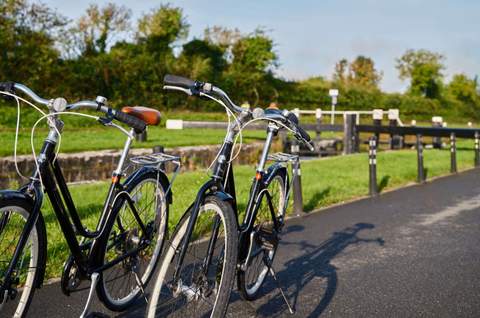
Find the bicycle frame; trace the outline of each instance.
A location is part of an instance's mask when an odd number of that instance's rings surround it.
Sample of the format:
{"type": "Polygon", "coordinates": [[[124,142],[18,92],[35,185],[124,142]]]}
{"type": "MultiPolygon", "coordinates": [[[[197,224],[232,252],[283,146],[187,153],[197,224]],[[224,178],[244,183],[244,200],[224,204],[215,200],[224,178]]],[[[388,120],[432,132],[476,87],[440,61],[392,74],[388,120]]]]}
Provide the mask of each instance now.
{"type": "MultiPolygon", "coordinates": [[[[139,216],[131,198],[124,190],[123,186],[120,182],[125,161],[131,145],[133,128],[126,141],[118,165],[112,176],[112,181],[95,232],[88,231],[83,225],[72,198],[64,177],[58,160],[55,155],[55,148],[59,137],[58,132],[64,123],[55,118],[55,124],[49,124],[50,128],[48,136],[45,140],[37,158],[37,168],[32,174],[30,183],[22,187],[19,191],[24,193],[26,197],[33,199],[34,207],[26,222],[13,256],[5,275],[4,283],[0,288],[0,292],[7,291],[11,283],[11,276],[19,260],[20,255],[41,212],[40,209],[43,202],[43,188],[47,194],[73,257],[74,261],[78,266],[81,278],[88,278],[93,272],[99,272],[111,267],[145,247],[141,245],[135,249],[106,264],[99,266],[95,258],[96,248],[96,243],[104,237],[103,227],[109,219],[112,211],[119,198],[125,198],[144,235],[146,234],[146,228],[139,216]],[[82,244],[77,240],[77,234],[87,239],[93,239],[92,243],[82,244]],[[90,249],[89,254],[83,253],[84,249],[90,249]]],[[[42,269],[42,277],[45,269],[42,269]]]]}
{"type": "MultiPolygon", "coordinates": [[[[187,249],[190,236],[191,237],[199,212],[201,204],[207,195],[213,195],[217,196],[224,201],[229,201],[235,214],[240,237],[239,252],[240,257],[239,262],[243,261],[247,254],[249,233],[252,231],[255,218],[258,211],[260,201],[258,197],[266,187],[265,182],[265,166],[273,139],[280,129],[276,124],[270,123],[267,128],[267,136],[257,169],[247,205],[245,216],[241,224],[238,223],[238,212],[233,171],[233,165],[228,158],[231,158],[235,138],[238,133],[238,122],[229,128],[226,137],[218,155],[218,159],[213,170],[213,174],[210,180],[203,185],[198,192],[195,200],[187,211],[192,208],[192,214],[189,220],[186,233],[182,243],[173,278],[176,283],[187,249]]],[[[203,267],[205,272],[208,268],[209,262],[212,256],[219,225],[219,220],[216,220],[209,243],[207,251],[207,257],[203,267]]],[[[275,219],[273,208],[270,198],[267,193],[268,202],[275,228],[278,229],[278,225],[275,219]]]]}

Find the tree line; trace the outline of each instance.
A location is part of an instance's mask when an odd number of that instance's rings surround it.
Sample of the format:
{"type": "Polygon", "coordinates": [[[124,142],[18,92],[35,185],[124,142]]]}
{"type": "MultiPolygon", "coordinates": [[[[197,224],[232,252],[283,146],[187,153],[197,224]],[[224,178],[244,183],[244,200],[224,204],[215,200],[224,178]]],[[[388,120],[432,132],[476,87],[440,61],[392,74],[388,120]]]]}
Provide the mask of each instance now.
{"type": "Polygon", "coordinates": [[[332,76],[319,76],[300,81],[288,81],[275,75],[279,60],[274,41],[265,30],[259,28],[250,33],[243,33],[238,30],[215,26],[205,29],[203,36],[187,41],[190,26],[182,9],[169,4],[157,6],[134,22],[129,8],[111,3],[101,6],[92,3],[78,20],[70,20],[45,4],[26,0],[0,0],[0,81],[10,80],[27,84],[45,96],[63,96],[68,99],[91,98],[97,95],[107,96],[115,104],[146,105],[164,109],[208,110],[213,105],[174,94],[166,94],[162,89],[162,79],[167,72],[214,83],[228,92],[234,100],[240,103],[247,102],[253,106],[263,106],[276,101],[281,107],[306,109],[329,106],[328,88],[340,88],[339,109],[399,108],[403,114],[422,116],[437,114],[453,117],[480,117],[480,94],[477,78],[470,78],[464,74],[455,74],[447,84],[444,76],[445,56],[425,50],[408,50],[395,61],[401,79],[409,81],[408,91],[403,94],[382,92],[379,87],[383,74],[376,69],[373,59],[361,55],[350,61],[342,59],[335,65],[332,76]]]}

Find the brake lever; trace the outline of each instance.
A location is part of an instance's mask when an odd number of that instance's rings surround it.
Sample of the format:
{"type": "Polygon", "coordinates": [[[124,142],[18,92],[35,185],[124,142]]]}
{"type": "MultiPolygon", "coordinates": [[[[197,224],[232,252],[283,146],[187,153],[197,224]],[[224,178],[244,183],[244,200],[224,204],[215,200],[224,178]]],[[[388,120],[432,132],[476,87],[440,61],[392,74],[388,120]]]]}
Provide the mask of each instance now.
{"type": "Polygon", "coordinates": [[[165,90],[174,90],[183,92],[188,95],[191,96],[193,95],[193,91],[192,93],[191,89],[187,89],[176,86],[164,85],[163,88],[165,90]]]}

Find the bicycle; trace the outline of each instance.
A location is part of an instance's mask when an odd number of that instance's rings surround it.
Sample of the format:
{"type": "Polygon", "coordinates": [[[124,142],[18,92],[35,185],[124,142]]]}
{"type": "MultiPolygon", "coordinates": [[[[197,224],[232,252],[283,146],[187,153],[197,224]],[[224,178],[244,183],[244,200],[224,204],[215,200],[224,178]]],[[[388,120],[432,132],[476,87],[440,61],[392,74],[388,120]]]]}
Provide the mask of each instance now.
{"type": "Polygon", "coordinates": [[[298,156],[283,154],[268,156],[274,136],[283,128],[290,130],[295,137],[313,149],[309,143],[310,137],[298,124],[298,118],[290,112],[272,109],[252,111],[236,106],[225,92],[209,83],[205,83],[167,74],[164,80],[164,89],[176,90],[191,95],[210,99],[222,105],[230,116],[236,117],[234,122],[229,125],[224,142],[217,156],[211,177],[200,189],[195,200],[182,218],[164,251],[158,275],[149,301],[146,316],[150,318],[162,316],[182,316],[221,317],[226,314],[231,292],[235,278],[242,297],[247,300],[254,300],[269,271],[273,274],[271,267],[278,245],[278,235],[283,227],[289,194],[288,170],[285,163],[298,161],[298,156]],[[235,140],[243,128],[252,121],[268,121],[266,140],[251,188],[246,210],[242,223],[238,223],[238,212],[232,163],[235,140]],[[201,206],[209,204],[213,198],[217,206],[216,216],[207,220],[201,219],[201,206]],[[265,170],[267,159],[272,159],[277,162],[265,170]],[[223,221],[223,232],[219,233],[218,229],[219,219],[223,221]],[[220,239],[224,243],[217,247],[216,242],[220,239]],[[210,221],[208,230],[202,225],[210,221]]]}
{"type": "Polygon", "coordinates": [[[169,180],[158,164],[179,159],[161,154],[132,158],[142,165],[122,181],[125,163],[135,133],[142,133],[148,125],[157,125],[160,121],[160,112],[144,107],[125,107],[120,111],[109,108],[106,98],[100,96],[94,101],[82,101],[69,105],[63,97],[49,100],[40,97],[23,84],[11,83],[0,83],[0,90],[5,95],[21,99],[14,94],[18,91],[25,94],[38,104],[46,105],[49,111],[47,118],[49,132],[36,159],[36,168],[27,184],[16,190],[0,190],[0,312],[6,316],[25,317],[36,288],[40,288],[44,280],[47,252],[47,236],[44,219],[40,209],[43,201],[43,190],[47,193],[52,207],[71,253],[64,265],[61,283],[62,292],[68,296],[75,291],[82,280],[91,280],[88,298],[81,316],[86,316],[95,290],[102,303],[110,310],[121,311],[129,307],[144,291],[145,286],[153,275],[166,236],[168,220],[168,207],[172,200],[169,180]],[[120,129],[127,137],[116,169],[113,173],[107,196],[95,230],[91,231],[84,226],[78,213],[62,172],[59,160],[54,153],[64,124],[58,116],[80,108],[92,109],[104,113],[105,117],[87,116],[96,118],[101,124],[120,129]],[[131,127],[130,132],[114,123],[114,119],[131,127]]]}

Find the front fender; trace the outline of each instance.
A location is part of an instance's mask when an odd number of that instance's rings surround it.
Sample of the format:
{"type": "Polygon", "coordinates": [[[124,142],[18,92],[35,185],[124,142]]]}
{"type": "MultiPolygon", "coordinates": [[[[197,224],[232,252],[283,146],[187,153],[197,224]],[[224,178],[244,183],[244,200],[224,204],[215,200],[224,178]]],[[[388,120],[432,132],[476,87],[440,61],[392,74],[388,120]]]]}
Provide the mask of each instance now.
{"type": "Polygon", "coordinates": [[[264,178],[264,181],[265,185],[268,185],[274,177],[278,174],[279,174],[286,179],[288,175],[287,172],[287,168],[281,164],[279,163],[275,163],[269,167],[266,174],[264,178]]]}
{"type": "Polygon", "coordinates": [[[215,196],[222,201],[232,202],[234,201],[233,197],[229,194],[223,191],[216,191],[211,194],[215,196]]]}
{"type": "Polygon", "coordinates": [[[31,196],[30,196],[23,192],[16,190],[0,190],[0,200],[15,199],[21,200],[25,200],[29,202],[33,207],[34,202],[31,196]]]}

